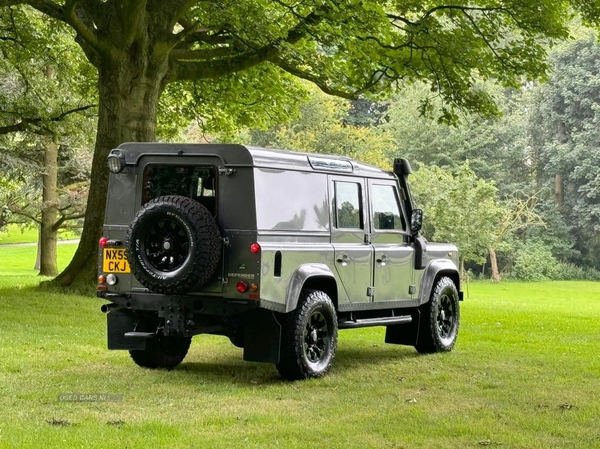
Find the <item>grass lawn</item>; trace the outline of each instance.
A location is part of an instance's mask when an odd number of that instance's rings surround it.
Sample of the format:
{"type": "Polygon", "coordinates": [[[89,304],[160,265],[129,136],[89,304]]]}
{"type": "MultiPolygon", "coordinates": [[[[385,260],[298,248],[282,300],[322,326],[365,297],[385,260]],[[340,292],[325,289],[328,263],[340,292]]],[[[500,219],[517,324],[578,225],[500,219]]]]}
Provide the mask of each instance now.
{"type": "MultiPolygon", "coordinates": [[[[34,270],[37,252],[37,246],[2,247],[0,244],[0,284],[6,287],[10,287],[14,282],[19,283],[24,282],[29,285],[36,280],[35,277],[39,271],[34,270]]],[[[68,243],[57,245],[57,263],[60,271],[70,262],[78,244],[68,243]]]]}
{"type": "Polygon", "coordinates": [[[173,372],[145,370],[134,365],[126,352],[106,350],[105,318],[99,311],[100,299],[34,290],[38,278],[25,274],[14,262],[13,248],[0,248],[0,309],[3,315],[0,336],[0,447],[131,447],[234,448],[242,447],[325,448],[449,448],[490,446],[543,448],[556,447],[600,447],[600,402],[597,397],[600,380],[600,283],[574,282],[470,284],[470,296],[462,305],[462,322],[458,345],[452,353],[420,356],[411,348],[383,344],[384,328],[341,330],[337,356],[331,373],[325,379],[291,383],[280,380],[274,366],[241,361],[241,351],[222,337],[196,336],[187,359],[173,372]],[[57,397],[64,393],[123,393],[123,402],[58,402],[57,397]]]}
{"type": "MultiPolygon", "coordinates": [[[[38,229],[29,227],[23,228],[13,224],[6,225],[6,229],[0,231],[0,245],[4,244],[25,243],[30,243],[37,242],[39,233],[38,229]]],[[[60,231],[58,236],[59,240],[78,239],[80,237],[72,231],[66,231],[64,232],[60,231]]]]}

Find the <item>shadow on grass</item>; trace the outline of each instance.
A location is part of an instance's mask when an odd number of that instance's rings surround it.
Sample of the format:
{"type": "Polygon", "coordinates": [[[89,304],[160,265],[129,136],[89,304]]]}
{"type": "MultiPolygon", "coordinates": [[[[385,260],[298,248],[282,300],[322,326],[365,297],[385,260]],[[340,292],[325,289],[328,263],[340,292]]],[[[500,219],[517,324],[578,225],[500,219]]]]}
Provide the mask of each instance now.
{"type": "MultiPolygon", "coordinates": [[[[179,373],[178,380],[187,382],[186,373],[192,374],[188,377],[190,383],[197,383],[200,378],[203,383],[218,384],[231,384],[254,387],[258,384],[262,385],[269,384],[280,384],[282,380],[273,364],[249,362],[244,362],[240,356],[227,355],[219,358],[218,362],[210,362],[196,361],[184,362],[174,370],[179,373]]],[[[420,356],[418,353],[410,348],[392,345],[385,346],[338,349],[333,364],[332,372],[336,374],[342,374],[354,371],[366,365],[370,366],[374,369],[378,366],[390,364],[398,364],[420,356]]]]}

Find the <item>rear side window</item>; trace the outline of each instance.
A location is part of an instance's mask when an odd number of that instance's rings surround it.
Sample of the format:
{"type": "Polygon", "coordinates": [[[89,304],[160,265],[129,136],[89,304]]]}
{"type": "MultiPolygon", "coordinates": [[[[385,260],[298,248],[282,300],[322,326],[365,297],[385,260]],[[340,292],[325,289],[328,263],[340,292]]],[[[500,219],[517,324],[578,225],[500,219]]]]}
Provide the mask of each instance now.
{"type": "Polygon", "coordinates": [[[179,195],[194,199],[207,207],[212,214],[216,216],[216,200],[217,194],[216,171],[214,167],[210,166],[199,166],[149,165],[144,168],[143,181],[142,204],[144,204],[152,199],[166,195],[179,195]]]}
{"type": "Polygon", "coordinates": [[[363,224],[362,215],[363,217],[360,185],[357,183],[335,181],[336,225],[337,229],[363,229],[363,224]]]}

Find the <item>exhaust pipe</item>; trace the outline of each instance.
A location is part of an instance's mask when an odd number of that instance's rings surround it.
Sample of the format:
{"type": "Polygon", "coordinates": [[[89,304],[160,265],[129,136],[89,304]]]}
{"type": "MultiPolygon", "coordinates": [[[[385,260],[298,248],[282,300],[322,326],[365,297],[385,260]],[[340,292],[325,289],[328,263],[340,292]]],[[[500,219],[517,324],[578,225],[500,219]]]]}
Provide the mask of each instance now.
{"type": "Polygon", "coordinates": [[[107,313],[121,309],[124,306],[113,303],[108,303],[110,304],[103,304],[101,307],[101,312],[106,314],[107,313]]]}

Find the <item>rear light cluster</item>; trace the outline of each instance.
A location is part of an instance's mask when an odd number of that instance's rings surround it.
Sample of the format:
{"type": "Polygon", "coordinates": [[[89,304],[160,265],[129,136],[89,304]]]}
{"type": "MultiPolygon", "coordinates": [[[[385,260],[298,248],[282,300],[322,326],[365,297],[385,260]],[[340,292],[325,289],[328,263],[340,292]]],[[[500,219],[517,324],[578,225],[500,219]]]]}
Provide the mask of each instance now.
{"type": "MultiPolygon", "coordinates": [[[[236,283],[236,288],[239,293],[244,293],[249,292],[251,293],[247,296],[251,299],[259,299],[259,295],[255,293],[259,291],[259,285],[255,283],[249,283],[245,281],[240,281],[236,283]]],[[[259,243],[252,243],[249,248],[251,253],[256,254],[260,253],[261,247],[259,243]]]]}
{"type": "Polygon", "coordinates": [[[257,292],[259,287],[258,284],[254,283],[249,284],[244,281],[239,281],[236,285],[238,292],[243,293],[244,293],[249,290],[251,292],[257,292]]]}
{"type": "MultiPolygon", "coordinates": [[[[106,285],[112,286],[116,285],[118,281],[118,278],[115,274],[111,273],[107,275],[103,274],[98,276],[98,290],[106,290],[106,285]]],[[[118,246],[122,245],[122,242],[118,240],[109,240],[107,237],[103,236],[99,239],[99,246],[103,248],[110,247],[118,246]]]]}

